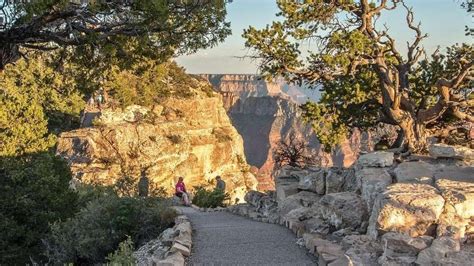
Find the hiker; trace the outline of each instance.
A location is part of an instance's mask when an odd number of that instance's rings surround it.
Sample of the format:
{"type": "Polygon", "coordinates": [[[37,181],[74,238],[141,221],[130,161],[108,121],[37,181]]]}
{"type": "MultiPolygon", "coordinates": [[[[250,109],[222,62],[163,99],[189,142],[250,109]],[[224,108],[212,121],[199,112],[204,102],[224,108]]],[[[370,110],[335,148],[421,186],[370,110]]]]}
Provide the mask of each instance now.
{"type": "Polygon", "coordinates": [[[103,98],[102,91],[99,91],[99,94],[97,96],[97,106],[100,110],[101,108],[102,103],[103,105],[103,98]]]}
{"type": "Polygon", "coordinates": [[[185,185],[183,179],[183,177],[179,177],[178,181],[175,187],[175,194],[176,196],[181,198],[184,203],[185,206],[190,206],[189,196],[188,196],[185,185]]]}
{"type": "Polygon", "coordinates": [[[147,176],[146,175],[146,171],[144,170],[141,171],[141,176],[138,183],[138,191],[139,197],[148,197],[149,189],[149,180],[147,176]]]}
{"type": "Polygon", "coordinates": [[[225,192],[226,184],[222,179],[221,176],[216,176],[216,185],[215,190],[219,190],[223,192],[225,192]]]}

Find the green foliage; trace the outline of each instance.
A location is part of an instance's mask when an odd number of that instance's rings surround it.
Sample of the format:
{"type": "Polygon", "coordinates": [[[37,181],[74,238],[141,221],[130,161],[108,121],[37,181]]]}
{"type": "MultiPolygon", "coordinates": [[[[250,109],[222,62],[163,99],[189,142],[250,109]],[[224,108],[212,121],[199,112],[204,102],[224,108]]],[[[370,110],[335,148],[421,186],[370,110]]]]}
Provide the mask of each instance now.
{"type": "Polygon", "coordinates": [[[79,114],[84,105],[81,94],[77,91],[74,81],[70,76],[66,76],[49,65],[46,59],[38,56],[29,61],[21,60],[14,66],[8,66],[0,76],[0,122],[0,156],[10,156],[43,151],[55,145],[55,133],[77,126],[79,121],[79,114]]]}
{"type": "Polygon", "coordinates": [[[44,262],[42,241],[50,232],[49,224],[72,216],[77,211],[78,197],[69,187],[71,176],[70,171],[66,163],[48,151],[35,154],[12,157],[0,157],[0,232],[0,265],[18,265],[31,263],[31,259],[37,263],[44,262]]]}
{"type": "Polygon", "coordinates": [[[210,190],[206,189],[203,187],[195,187],[195,192],[194,196],[192,200],[195,205],[200,207],[207,208],[225,207],[225,201],[229,200],[230,198],[229,194],[223,191],[215,189],[216,190],[210,190]]]}
{"type": "Polygon", "coordinates": [[[106,79],[103,86],[110,94],[113,98],[120,102],[123,107],[135,104],[149,106],[160,101],[160,99],[172,96],[182,98],[180,97],[188,98],[192,96],[189,87],[193,82],[192,78],[184,72],[184,70],[173,62],[158,64],[154,61],[147,61],[134,66],[134,69],[128,70],[122,70],[117,67],[113,67],[106,79]]]}
{"type": "Polygon", "coordinates": [[[108,265],[109,265],[116,266],[114,265],[120,266],[122,265],[127,266],[136,265],[136,260],[133,256],[134,247],[133,242],[130,237],[128,235],[127,239],[119,244],[119,248],[114,252],[109,254],[107,257],[108,265]]]}
{"type": "Polygon", "coordinates": [[[84,263],[91,264],[104,262],[106,256],[118,248],[119,244],[130,236],[131,240],[138,246],[156,237],[165,229],[172,225],[176,214],[175,210],[155,199],[149,198],[144,199],[140,198],[119,197],[114,194],[107,194],[91,201],[73,217],[63,222],[58,222],[52,225],[52,234],[47,240],[48,256],[50,260],[63,263],[84,263]]]}
{"type": "Polygon", "coordinates": [[[37,0],[33,1],[6,1],[0,8],[5,17],[4,26],[0,31],[2,38],[0,45],[0,70],[7,64],[19,60],[20,48],[39,49],[76,47],[73,58],[84,65],[93,65],[97,62],[102,62],[104,66],[119,62],[124,66],[133,61],[140,61],[143,57],[154,58],[162,62],[175,55],[193,53],[202,48],[212,47],[226,38],[230,33],[230,23],[225,21],[226,13],[226,1],[222,0],[196,1],[172,1],[164,0],[116,1],[112,4],[108,1],[87,1],[87,5],[79,5],[78,1],[56,0],[37,0]],[[69,23],[74,20],[74,25],[69,23]]]}
{"type": "Polygon", "coordinates": [[[303,115],[304,120],[312,125],[315,133],[320,141],[325,145],[325,149],[328,150],[340,143],[345,139],[350,132],[355,127],[366,130],[377,125],[378,121],[378,112],[380,105],[376,99],[381,98],[380,92],[376,89],[378,80],[376,74],[368,69],[359,72],[355,77],[347,76],[323,83],[321,99],[318,103],[312,102],[308,102],[302,105],[303,115]]]}
{"type": "Polygon", "coordinates": [[[312,124],[316,134],[327,150],[340,143],[355,128],[372,129],[380,124],[387,124],[398,126],[408,148],[419,151],[424,149],[427,136],[435,134],[437,129],[472,119],[472,107],[467,100],[472,93],[473,82],[472,77],[474,46],[467,44],[457,45],[447,48],[447,53],[443,55],[438,53],[425,60],[421,60],[423,56],[421,41],[426,38],[414,21],[414,12],[401,1],[375,1],[361,0],[339,1],[315,1],[277,0],[280,19],[262,29],[250,27],[244,31],[245,45],[256,53],[252,57],[260,60],[260,70],[266,78],[284,77],[287,81],[321,89],[322,97],[318,103],[307,103],[302,106],[304,120],[312,124]],[[409,42],[406,57],[397,50],[396,40],[390,36],[389,32],[376,23],[379,17],[395,8],[405,8],[407,28],[415,34],[415,40],[409,42]],[[444,98],[439,89],[434,86],[440,82],[448,85],[450,99],[445,102],[439,100],[444,98]],[[454,82],[459,74],[462,78],[460,83],[454,82]],[[463,69],[467,69],[467,75],[462,76],[463,69]]]}

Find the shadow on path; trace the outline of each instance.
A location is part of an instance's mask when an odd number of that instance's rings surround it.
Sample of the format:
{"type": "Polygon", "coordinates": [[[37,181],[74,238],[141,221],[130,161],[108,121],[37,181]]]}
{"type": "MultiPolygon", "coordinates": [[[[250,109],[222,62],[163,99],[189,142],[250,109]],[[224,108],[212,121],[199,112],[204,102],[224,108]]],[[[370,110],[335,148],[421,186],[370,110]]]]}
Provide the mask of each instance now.
{"type": "Polygon", "coordinates": [[[193,247],[192,254],[190,258],[189,265],[302,265],[315,265],[315,258],[308,254],[306,250],[296,245],[296,237],[286,228],[273,224],[262,223],[254,221],[225,212],[211,212],[207,213],[197,211],[191,208],[180,208],[189,218],[193,227],[193,247]]]}

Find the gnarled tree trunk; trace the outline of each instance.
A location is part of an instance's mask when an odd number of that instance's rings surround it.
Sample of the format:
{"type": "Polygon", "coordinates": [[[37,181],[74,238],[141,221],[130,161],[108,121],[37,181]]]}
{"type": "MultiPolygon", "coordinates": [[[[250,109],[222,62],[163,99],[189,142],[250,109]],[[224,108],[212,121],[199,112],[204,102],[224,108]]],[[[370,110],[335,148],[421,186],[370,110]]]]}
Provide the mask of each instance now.
{"type": "Polygon", "coordinates": [[[409,151],[418,153],[419,152],[424,152],[427,150],[428,140],[429,135],[426,129],[425,125],[415,119],[411,118],[405,118],[404,120],[400,121],[399,125],[402,131],[404,138],[406,147],[409,151]]]}

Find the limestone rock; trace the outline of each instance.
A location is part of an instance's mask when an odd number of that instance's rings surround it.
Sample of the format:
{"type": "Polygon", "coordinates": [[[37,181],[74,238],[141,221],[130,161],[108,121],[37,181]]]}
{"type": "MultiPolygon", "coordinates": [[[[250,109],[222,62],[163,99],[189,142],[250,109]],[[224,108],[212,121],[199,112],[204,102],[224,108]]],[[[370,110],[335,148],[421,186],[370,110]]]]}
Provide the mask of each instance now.
{"type": "Polygon", "coordinates": [[[430,247],[423,250],[419,252],[416,262],[417,265],[443,265],[443,261],[448,257],[460,251],[460,245],[459,241],[449,237],[442,237],[435,239],[430,247]]]}
{"type": "Polygon", "coordinates": [[[206,185],[219,174],[225,182],[233,200],[238,199],[242,202],[246,191],[256,189],[256,176],[240,171],[246,167],[242,138],[233,126],[222,105],[221,98],[214,96],[210,97],[196,89],[196,96],[190,99],[176,99],[170,98],[152,108],[138,106],[130,106],[124,109],[103,109],[95,126],[62,133],[58,139],[57,154],[68,161],[74,178],[85,183],[112,185],[123,176],[124,171],[137,181],[142,170],[146,169],[145,173],[151,186],[162,187],[170,194],[174,193],[175,178],[182,175],[189,191],[195,186],[206,185]]]}
{"type": "Polygon", "coordinates": [[[295,209],[302,207],[310,207],[318,203],[320,199],[320,196],[314,193],[309,192],[305,191],[300,192],[290,196],[283,201],[278,204],[278,207],[280,216],[283,216],[292,210],[295,209]]]}
{"type": "Polygon", "coordinates": [[[465,238],[466,229],[469,224],[470,219],[474,216],[474,183],[470,182],[455,181],[446,179],[438,179],[435,184],[439,189],[446,202],[443,212],[439,220],[439,224],[437,228],[437,236],[450,236],[457,239],[465,238]]]}
{"type": "Polygon", "coordinates": [[[172,252],[164,259],[157,262],[156,263],[157,266],[180,266],[185,264],[185,259],[183,255],[179,252],[172,252]]]}
{"type": "Polygon", "coordinates": [[[303,221],[305,232],[310,233],[315,233],[324,235],[328,235],[330,231],[330,225],[324,220],[319,217],[314,217],[303,221]]]}
{"type": "Polygon", "coordinates": [[[347,246],[349,241],[351,243],[347,249],[345,254],[349,259],[352,265],[377,265],[377,260],[383,252],[382,248],[379,242],[365,235],[351,235],[353,236],[348,236],[343,239],[343,245],[347,246]]]}
{"type": "Polygon", "coordinates": [[[357,178],[361,184],[361,193],[362,199],[366,202],[369,213],[371,212],[376,197],[386,189],[386,187],[392,183],[392,179],[390,175],[385,168],[363,168],[355,172],[357,177],[357,178]]]}
{"type": "Polygon", "coordinates": [[[332,265],[350,265],[348,260],[345,258],[344,251],[341,246],[328,240],[322,238],[316,234],[304,234],[303,237],[305,244],[306,248],[313,254],[318,257],[318,265],[330,265],[333,263],[332,265]],[[346,264],[340,264],[338,263],[345,263],[346,264]]]}
{"type": "Polygon", "coordinates": [[[360,156],[357,162],[358,165],[364,167],[389,167],[393,165],[394,155],[392,152],[388,152],[378,151],[379,152],[374,152],[366,154],[360,156]]]}
{"type": "Polygon", "coordinates": [[[383,251],[382,247],[378,241],[369,236],[365,235],[348,235],[342,239],[341,243],[343,247],[346,251],[345,254],[349,259],[353,265],[377,265],[377,259],[379,258],[383,251]]]}
{"type": "Polygon", "coordinates": [[[445,179],[439,179],[436,181],[436,185],[439,189],[446,202],[452,204],[456,211],[458,215],[464,218],[469,218],[474,216],[474,182],[468,182],[456,181],[445,179]]]}
{"type": "Polygon", "coordinates": [[[328,172],[326,177],[325,194],[349,191],[354,192],[358,190],[358,184],[355,176],[354,169],[350,168],[349,169],[345,168],[331,168],[328,172]]]}
{"type": "Polygon", "coordinates": [[[425,184],[417,184],[397,183],[389,186],[385,192],[381,194],[376,198],[369,222],[368,234],[370,234],[373,238],[390,231],[405,233],[413,237],[424,235],[430,235],[434,233],[435,225],[442,212],[445,201],[436,188],[425,184]]]}
{"type": "Polygon", "coordinates": [[[268,218],[268,217],[272,216],[277,215],[278,205],[274,198],[272,196],[266,195],[260,199],[256,208],[256,211],[262,214],[263,216],[268,218]]]}
{"type": "Polygon", "coordinates": [[[298,182],[294,181],[291,181],[287,182],[280,182],[276,184],[276,198],[278,203],[280,203],[283,201],[288,197],[297,193],[298,193],[298,182]]]}
{"type": "Polygon", "coordinates": [[[326,170],[324,169],[315,169],[314,171],[310,171],[306,176],[300,177],[299,182],[298,188],[302,190],[310,191],[318,194],[323,195],[325,194],[325,186],[326,170]]]}
{"type": "Polygon", "coordinates": [[[419,252],[425,249],[431,245],[433,238],[428,236],[424,236],[413,238],[407,235],[393,232],[389,232],[382,236],[382,243],[384,250],[383,256],[388,258],[403,257],[413,257],[414,261],[419,252]]]}
{"type": "Polygon", "coordinates": [[[420,183],[432,185],[433,183],[433,179],[435,168],[434,166],[428,163],[421,161],[415,161],[411,162],[404,162],[400,164],[395,168],[394,172],[398,183],[420,183]]]}
{"type": "Polygon", "coordinates": [[[451,166],[450,166],[446,166],[444,167],[440,167],[435,171],[434,175],[435,181],[441,179],[445,179],[453,181],[458,181],[474,183],[474,167],[451,166]]]}
{"type": "Polygon", "coordinates": [[[176,251],[180,253],[184,256],[190,256],[191,253],[190,248],[180,243],[176,242],[172,245],[172,246],[170,250],[171,252],[175,252],[176,251]]]}
{"type": "Polygon", "coordinates": [[[341,192],[339,193],[334,193],[328,194],[322,197],[319,203],[320,205],[321,215],[323,219],[327,220],[329,224],[333,226],[336,230],[349,227],[355,230],[360,229],[363,231],[365,230],[364,225],[368,219],[368,214],[366,205],[360,196],[352,192],[341,192]]]}
{"type": "Polygon", "coordinates": [[[433,144],[429,146],[429,152],[431,156],[438,158],[450,158],[459,159],[463,160],[470,161],[474,160],[474,150],[467,147],[459,146],[452,146],[444,144],[433,144]]]}
{"type": "Polygon", "coordinates": [[[255,207],[258,207],[260,200],[267,194],[257,191],[249,191],[245,196],[244,198],[246,202],[250,204],[255,207]]]}

